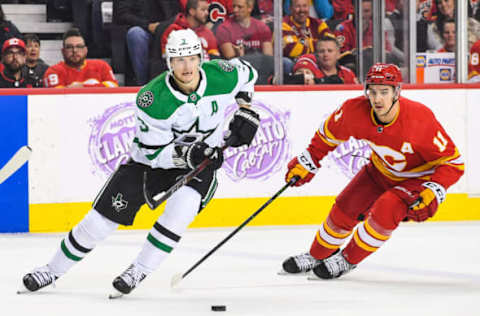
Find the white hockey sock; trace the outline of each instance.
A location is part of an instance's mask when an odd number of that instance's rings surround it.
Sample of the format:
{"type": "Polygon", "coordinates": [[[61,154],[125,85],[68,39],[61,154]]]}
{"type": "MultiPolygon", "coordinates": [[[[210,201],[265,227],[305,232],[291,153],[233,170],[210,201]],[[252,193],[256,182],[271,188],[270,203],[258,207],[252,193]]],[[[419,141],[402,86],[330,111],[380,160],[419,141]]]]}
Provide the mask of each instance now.
{"type": "Polygon", "coordinates": [[[174,248],[177,244],[188,226],[193,220],[198,212],[201,199],[201,195],[196,191],[190,187],[184,186],[171,196],[167,201],[164,213],[161,215],[148,234],[147,239],[142,249],[134,262],[134,263],[141,271],[147,275],[159,267],[161,263],[174,248]]]}
{"type": "Polygon", "coordinates": [[[82,259],[95,247],[97,243],[103,240],[114,231],[118,228],[118,224],[111,221],[97,212],[95,209],[92,209],[69,233],[62,241],[59,249],[48,264],[51,271],[58,277],[62,276],[64,274],[74,265],[82,259]]]}

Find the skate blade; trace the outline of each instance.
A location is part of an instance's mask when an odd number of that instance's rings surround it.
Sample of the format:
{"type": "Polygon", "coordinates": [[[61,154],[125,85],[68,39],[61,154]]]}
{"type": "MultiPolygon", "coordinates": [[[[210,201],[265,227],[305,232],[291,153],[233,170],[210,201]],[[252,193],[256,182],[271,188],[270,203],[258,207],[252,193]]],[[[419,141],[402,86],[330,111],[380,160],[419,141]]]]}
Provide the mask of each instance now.
{"type": "Polygon", "coordinates": [[[109,294],[108,298],[111,299],[116,299],[120,298],[124,296],[124,293],[118,292],[120,291],[115,290],[113,293],[109,294]]]}
{"type": "Polygon", "coordinates": [[[298,277],[299,276],[305,276],[309,274],[309,272],[292,273],[289,273],[283,270],[281,270],[277,272],[277,275],[286,276],[298,277]]]}
{"type": "Polygon", "coordinates": [[[31,291],[26,288],[23,283],[22,284],[18,290],[16,292],[18,295],[27,293],[31,293],[31,291]]]}

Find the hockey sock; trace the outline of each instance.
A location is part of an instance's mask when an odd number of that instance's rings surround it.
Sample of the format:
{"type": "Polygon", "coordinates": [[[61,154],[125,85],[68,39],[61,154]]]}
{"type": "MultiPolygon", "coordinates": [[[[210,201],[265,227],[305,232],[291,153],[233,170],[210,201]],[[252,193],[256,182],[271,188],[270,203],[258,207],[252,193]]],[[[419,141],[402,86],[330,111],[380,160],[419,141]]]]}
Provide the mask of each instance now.
{"type": "Polygon", "coordinates": [[[392,192],[388,191],[379,197],[372,207],[370,215],[365,222],[358,226],[352,239],[343,251],[345,257],[351,264],[357,264],[365,258],[374,252],[386,242],[390,237],[392,233],[397,227],[406,214],[406,204],[392,192]]]}
{"type": "Polygon", "coordinates": [[[168,199],[164,212],[159,218],[150,231],[144,246],[135,260],[134,264],[138,267],[140,271],[147,275],[159,267],[161,263],[176,246],[188,226],[193,220],[197,214],[201,200],[201,196],[197,191],[187,186],[181,188],[168,199]]]}
{"type": "Polygon", "coordinates": [[[58,277],[62,276],[64,274],[74,265],[81,260],[95,247],[98,242],[103,240],[114,231],[118,228],[118,224],[111,221],[97,212],[94,208],[82,219],[82,221],[74,227],[62,241],[60,247],[54,256],[48,264],[51,271],[58,277]]]}
{"type": "Polygon", "coordinates": [[[317,259],[323,259],[328,257],[340,247],[350,235],[354,226],[358,223],[347,216],[335,205],[334,205],[329,215],[317,232],[310,249],[310,254],[317,259]]]}

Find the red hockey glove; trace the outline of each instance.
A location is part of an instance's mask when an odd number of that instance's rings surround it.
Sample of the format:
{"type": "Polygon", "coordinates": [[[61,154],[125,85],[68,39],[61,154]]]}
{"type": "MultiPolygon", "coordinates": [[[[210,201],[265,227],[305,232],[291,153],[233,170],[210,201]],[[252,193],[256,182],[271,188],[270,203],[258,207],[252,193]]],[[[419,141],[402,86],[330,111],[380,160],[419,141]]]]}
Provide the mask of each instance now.
{"type": "Polygon", "coordinates": [[[290,161],[287,166],[288,170],[285,177],[287,184],[293,177],[297,176],[300,178],[292,185],[296,186],[300,186],[308,182],[310,182],[313,177],[317,171],[319,167],[316,166],[311,157],[308,151],[305,151],[290,161]]]}
{"type": "Polygon", "coordinates": [[[425,182],[415,186],[415,188],[409,185],[405,187],[401,186],[394,187],[400,190],[401,194],[396,194],[409,205],[406,215],[408,219],[418,222],[422,222],[433,216],[437,211],[439,204],[445,200],[446,192],[445,188],[439,184],[434,182],[425,182]]]}

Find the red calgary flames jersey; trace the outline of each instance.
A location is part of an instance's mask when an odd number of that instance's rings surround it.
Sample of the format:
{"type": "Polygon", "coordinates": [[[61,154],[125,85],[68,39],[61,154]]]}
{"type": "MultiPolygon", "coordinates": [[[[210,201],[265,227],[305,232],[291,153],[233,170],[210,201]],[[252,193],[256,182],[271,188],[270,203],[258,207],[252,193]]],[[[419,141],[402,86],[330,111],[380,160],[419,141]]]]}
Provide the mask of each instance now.
{"type": "Polygon", "coordinates": [[[475,42],[470,51],[470,55],[468,67],[468,78],[470,79],[476,76],[480,76],[480,40],[476,42],[475,42]]]}
{"type": "Polygon", "coordinates": [[[66,64],[63,61],[55,65],[48,68],[44,75],[44,81],[45,87],[56,88],[63,88],[75,82],[82,83],[86,87],[117,87],[118,83],[114,76],[111,67],[104,61],[91,59],[85,61],[85,63],[80,70],[71,67],[66,64]]]}
{"type": "Polygon", "coordinates": [[[347,101],[323,122],[313,138],[308,149],[314,161],[318,162],[331,150],[351,137],[367,141],[372,150],[371,163],[390,181],[401,181],[411,178],[418,178],[436,182],[447,188],[456,182],[463,173],[464,167],[463,159],[452,140],[437,120],[432,111],[423,104],[401,97],[399,112],[393,121],[386,125],[377,124],[374,114],[367,97],[361,96],[347,101]]]}

